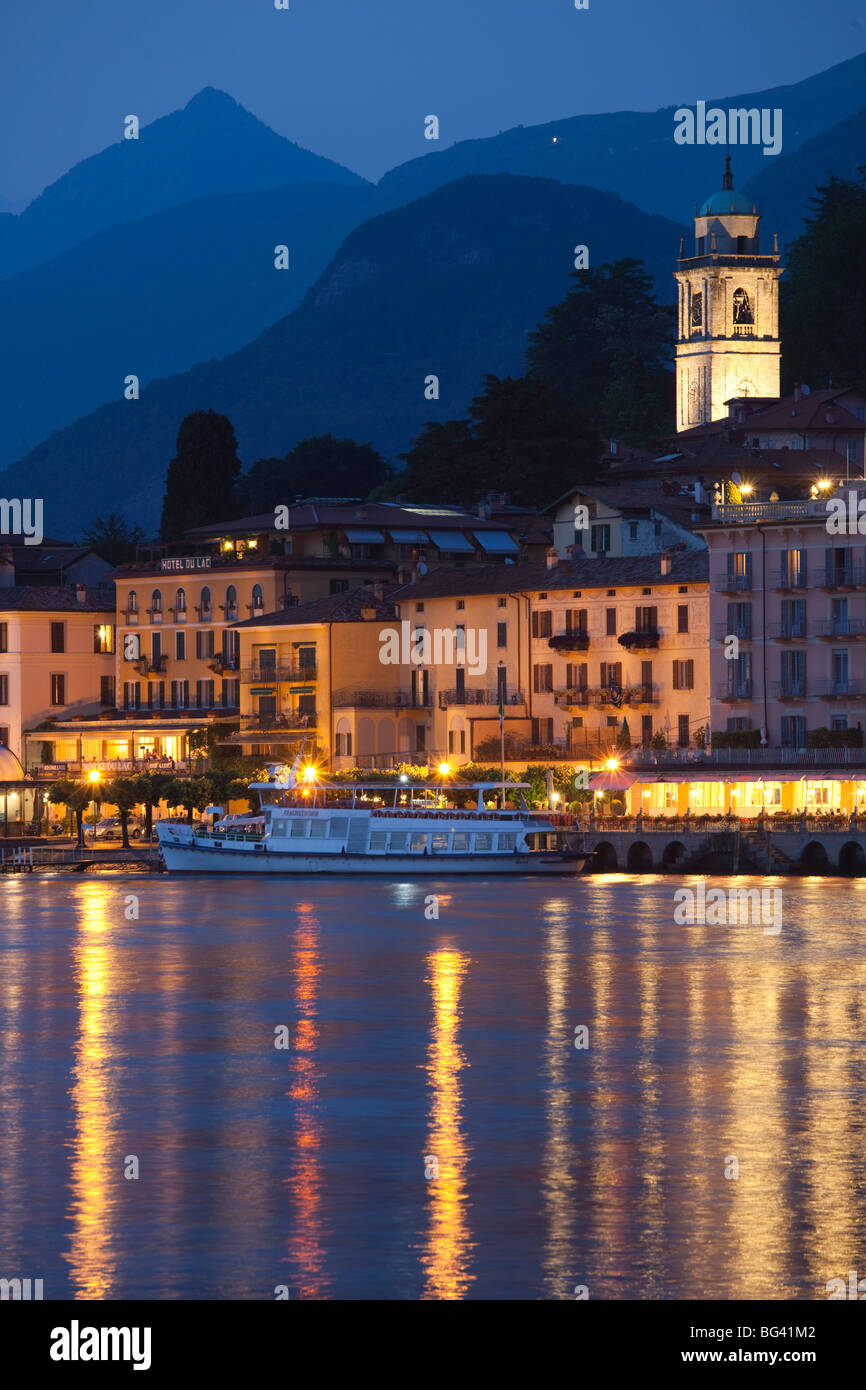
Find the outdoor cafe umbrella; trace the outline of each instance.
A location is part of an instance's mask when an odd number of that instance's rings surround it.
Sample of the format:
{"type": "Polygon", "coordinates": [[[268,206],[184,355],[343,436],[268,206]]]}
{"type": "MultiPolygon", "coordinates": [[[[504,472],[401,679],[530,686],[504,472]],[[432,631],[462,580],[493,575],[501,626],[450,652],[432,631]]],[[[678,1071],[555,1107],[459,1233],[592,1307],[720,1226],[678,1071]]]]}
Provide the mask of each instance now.
{"type": "Polygon", "coordinates": [[[589,781],[589,788],[595,791],[623,791],[631,787],[637,779],[627,771],[606,769],[595,774],[589,781]]]}

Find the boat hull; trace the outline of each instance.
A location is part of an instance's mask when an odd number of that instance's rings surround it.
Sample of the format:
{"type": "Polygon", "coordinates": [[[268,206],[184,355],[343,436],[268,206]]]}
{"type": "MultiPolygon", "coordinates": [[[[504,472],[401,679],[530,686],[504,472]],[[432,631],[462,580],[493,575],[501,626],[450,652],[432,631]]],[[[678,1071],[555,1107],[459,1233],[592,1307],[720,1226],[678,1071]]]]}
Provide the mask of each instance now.
{"type": "Polygon", "coordinates": [[[572,857],[551,853],[387,855],[254,851],[245,848],[190,846],[162,842],[161,849],[167,870],[171,872],[273,874],[371,874],[389,876],[438,877],[469,874],[489,876],[505,874],[574,874],[579,872],[588,857],[583,855],[572,857]]]}

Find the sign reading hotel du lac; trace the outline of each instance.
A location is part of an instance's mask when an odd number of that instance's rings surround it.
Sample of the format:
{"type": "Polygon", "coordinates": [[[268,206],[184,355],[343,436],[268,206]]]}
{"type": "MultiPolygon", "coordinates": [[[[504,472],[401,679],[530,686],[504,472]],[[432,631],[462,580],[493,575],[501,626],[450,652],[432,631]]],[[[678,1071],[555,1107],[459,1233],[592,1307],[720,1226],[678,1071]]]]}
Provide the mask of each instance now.
{"type": "Polygon", "coordinates": [[[162,572],[203,570],[211,568],[212,556],[188,556],[186,557],[170,557],[162,558],[160,562],[160,568],[162,572]]]}

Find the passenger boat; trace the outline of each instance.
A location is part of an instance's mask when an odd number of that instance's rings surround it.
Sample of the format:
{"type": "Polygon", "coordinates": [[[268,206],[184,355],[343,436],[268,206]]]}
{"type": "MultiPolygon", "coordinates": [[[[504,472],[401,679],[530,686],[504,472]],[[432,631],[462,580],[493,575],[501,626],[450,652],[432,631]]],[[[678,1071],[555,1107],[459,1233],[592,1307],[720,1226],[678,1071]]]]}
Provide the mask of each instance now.
{"type": "Polygon", "coordinates": [[[212,824],[184,825],[168,821],[155,825],[166,870],[199,873],[311,874],[315,873],[408,875],[576,873],[589,856],[574,851],[567,830],[530,811],[522,794],[528,784],[496,783],[361,784],[353,785],[298,781],[295,768],[271,764],[266,782],[250,784],[260,799],[260,810],[250,816],[214,818],[212,824]],[[492,809],[485,805],[485,795],[502,793],[503,789],[518,795],[520,809],[492,809]],[[447,802],[468,792],[474,804],[461,810],[447,802]]]}

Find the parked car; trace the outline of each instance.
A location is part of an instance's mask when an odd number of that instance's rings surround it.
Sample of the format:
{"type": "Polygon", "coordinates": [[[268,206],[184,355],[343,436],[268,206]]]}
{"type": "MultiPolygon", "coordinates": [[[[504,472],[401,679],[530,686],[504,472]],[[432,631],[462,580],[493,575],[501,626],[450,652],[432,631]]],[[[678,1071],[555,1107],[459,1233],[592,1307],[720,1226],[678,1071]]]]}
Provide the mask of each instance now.
{"type": "MultiPolygon", "coordinates": [[[[121,817],[107,817],[98,822],[95,829],[95,839],[120,839],[122,835],[121,817]]],[[[143,834],[143,824],[129,817],[128,824],[128,839],[139,839],[143,834]]]]}

